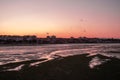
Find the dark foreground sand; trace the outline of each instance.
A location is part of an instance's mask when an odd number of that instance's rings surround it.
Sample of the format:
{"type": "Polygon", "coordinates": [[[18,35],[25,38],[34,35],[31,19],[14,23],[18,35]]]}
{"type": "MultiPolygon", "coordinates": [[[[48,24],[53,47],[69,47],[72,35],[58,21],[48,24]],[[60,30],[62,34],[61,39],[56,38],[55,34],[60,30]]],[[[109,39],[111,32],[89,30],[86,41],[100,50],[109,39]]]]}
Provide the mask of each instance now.
{"type": "Polygon", "coordinates": [[[88,55],[86,54],[82,55],[79,55],[71,56],[63,58],[59,58],[49,61],[42,63],[37,66],[31,66],[30,68],[29,64],[35,62],[40,61],[44,61],[42,60],[38,60],[28,61],[16,63],[9,64],[1,66],[0,67],[0,80],[120,80],[120,60],[115,58],[111,58],[100,55],[90,56],[92,57],[85,57],[88,55]],[[103,59],[110,59],[110,60],[103,64],[92,69],[89,66],[89,61],[96,56],[103,59]],[[15,67],[21,65],[21,64],[25,64],[20,71],[4,71],[9,67],[15,67]]]}

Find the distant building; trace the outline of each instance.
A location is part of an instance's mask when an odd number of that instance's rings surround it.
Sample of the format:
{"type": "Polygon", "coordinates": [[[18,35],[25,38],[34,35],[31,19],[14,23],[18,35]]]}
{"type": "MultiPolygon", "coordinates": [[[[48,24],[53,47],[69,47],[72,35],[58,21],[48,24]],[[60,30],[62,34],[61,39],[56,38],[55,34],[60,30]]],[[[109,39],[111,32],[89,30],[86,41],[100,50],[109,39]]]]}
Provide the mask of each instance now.
{"type": "Polygon", "coordinates": [[[51,39],[56,39],[56,37],[57,36],[53,35],[52,34],[51,39]]]}

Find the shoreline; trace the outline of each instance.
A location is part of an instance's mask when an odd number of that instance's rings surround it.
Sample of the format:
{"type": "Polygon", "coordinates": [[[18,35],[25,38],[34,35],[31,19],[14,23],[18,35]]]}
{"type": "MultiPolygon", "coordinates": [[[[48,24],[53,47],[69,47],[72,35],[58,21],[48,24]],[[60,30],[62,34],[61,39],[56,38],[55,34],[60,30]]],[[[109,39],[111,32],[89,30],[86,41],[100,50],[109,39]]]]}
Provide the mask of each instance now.
{"type": "Polygon", "coordinates": [[[0,44],[0,48],[2,46],[37,46],[50,45],[61,45],[64,44],[62,45],[67,44],[120,44],[120,43],[65,43],[59,44],[60,43],[56,44],[0,44]]]}

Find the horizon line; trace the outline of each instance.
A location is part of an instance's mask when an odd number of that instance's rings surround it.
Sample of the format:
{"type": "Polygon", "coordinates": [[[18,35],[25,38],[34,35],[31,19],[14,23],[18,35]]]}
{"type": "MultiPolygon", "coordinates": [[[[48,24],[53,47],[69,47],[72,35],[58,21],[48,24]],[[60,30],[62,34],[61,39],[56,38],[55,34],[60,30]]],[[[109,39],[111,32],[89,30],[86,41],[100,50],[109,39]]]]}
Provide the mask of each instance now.
{"type": "Polygon", "coordinates": [[[84,38],[99,38],[103,39],[101,38],[108,39],[113,39],[111,38],[116,39],[120,39],[120,38],[110,37],[92,37],[82,36],[76,37],[72,36],[66,37],[58,37],[55,35],[47,35],[43,37],[41,37],[37,35],[10,35],[12,34],[8,35],[0,34],[0,36],[21,36],[19,37],[28,36],[36,36],[36,38],[46,38],[48,36],[55,36],[57,38],[73,38],[71,37],[76,38],[81,38],[79,37],[84,38]]]}

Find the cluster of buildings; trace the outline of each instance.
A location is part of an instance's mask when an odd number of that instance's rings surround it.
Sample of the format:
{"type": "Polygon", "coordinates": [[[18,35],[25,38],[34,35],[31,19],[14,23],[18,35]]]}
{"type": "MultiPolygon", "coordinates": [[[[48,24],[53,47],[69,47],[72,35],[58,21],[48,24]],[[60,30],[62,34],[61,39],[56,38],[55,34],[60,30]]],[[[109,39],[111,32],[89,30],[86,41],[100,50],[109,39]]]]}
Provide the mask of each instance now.
{"type": "Polygon", "coordinates": [[[16,36],[4,35],[0,35],[0,40],[14,40],[18,41],[25,40],[30,40],[37,39],[37,37],[35,36],[16,36]]]}
{"type": "Polygon", "coordinates": [[[28,36],[30,35],[26,36],[16,36],[4,35],[0,35],[0,44],[18,44],[25,43],[23,44],[33,42],[33,44],[35,40],[36,42],[37,38],[37,37],[33,35],[34,36],[28,36]]]}
{"type": "Polygon", "coordinates": [[[29,36],[16,36],[4,35],[0,35],[0,44],[60,44],[75,43],[120,43],[120,39],[118,39],[108,38],[110,39],[106,38],[108,39],[102,38],[89,38],[85,37],[73,38],[75,37],[67,38],[56,38],[56,36],[52,35],[54,36],[48,36],[45,38],[37,38],[35,35],[31,36],[27,35],[29,36]]]}

